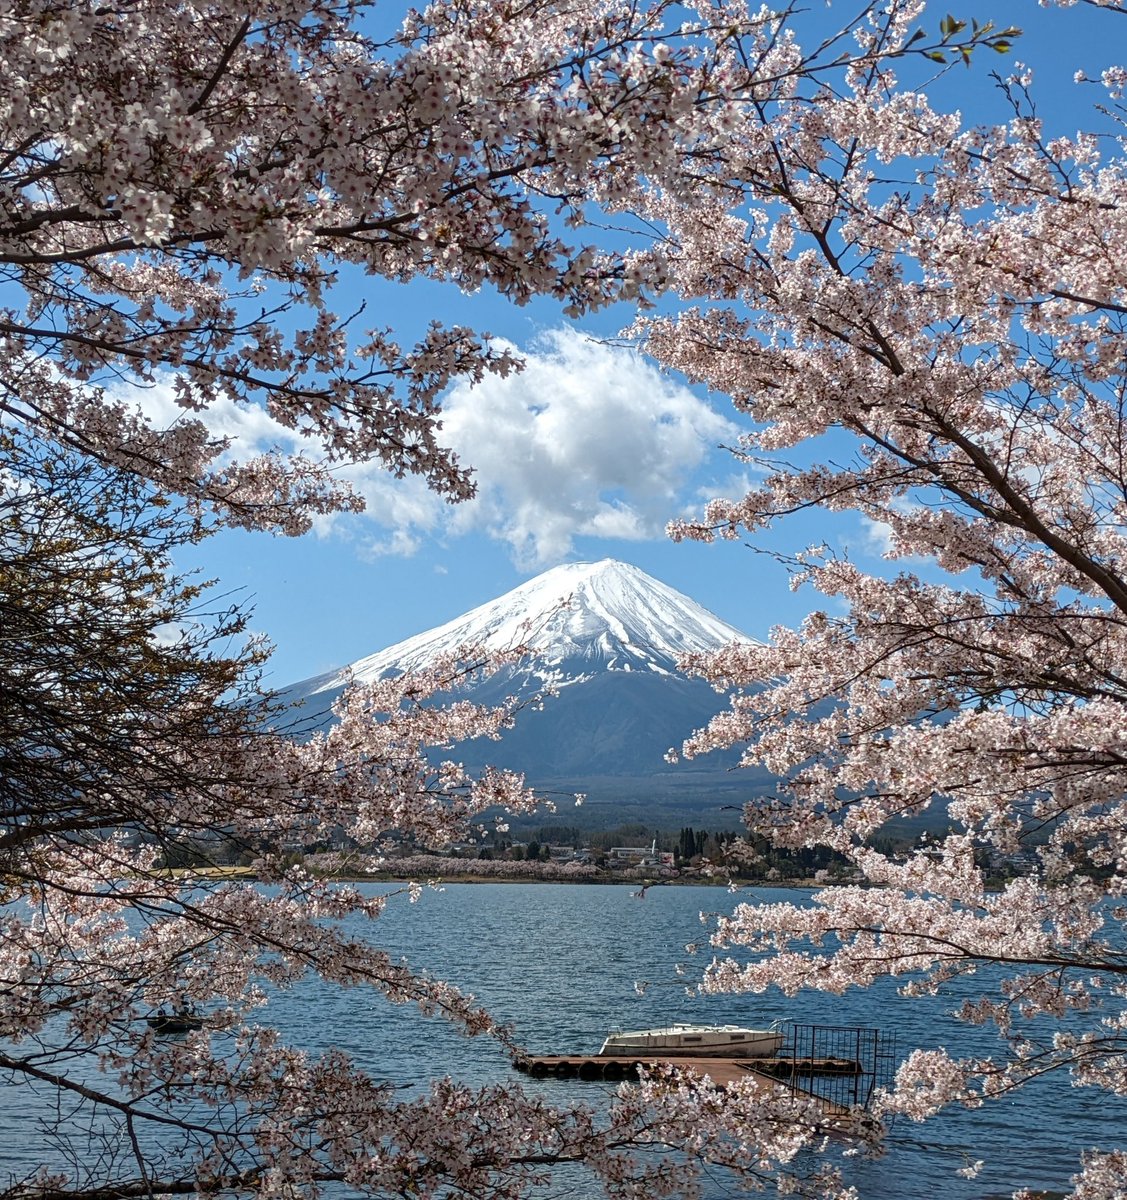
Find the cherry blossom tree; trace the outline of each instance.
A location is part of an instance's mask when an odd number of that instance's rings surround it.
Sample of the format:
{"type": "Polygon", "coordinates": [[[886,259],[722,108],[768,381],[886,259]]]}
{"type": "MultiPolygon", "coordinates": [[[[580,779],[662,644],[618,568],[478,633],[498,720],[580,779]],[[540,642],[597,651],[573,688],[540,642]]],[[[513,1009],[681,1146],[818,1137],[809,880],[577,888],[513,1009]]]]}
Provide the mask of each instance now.
{"type": "MultiPolygon", "coordinates": [[[[496,290],[516,303],[546,294],[572,313],[620,299],[646,304],[676,268],[683,287],[692,244],[602,250],[566,240],[591,211],[631,203],[641,177],[669,179],[670,225],[703,197],[731,231],[728,156],[751,152],[744,113],[788,100],[805,78],[883,79],[881,59],[1005,47],[994,29],[912,37],[909,10],[867,11],[805,55],[788,32],[789,13],[753,14],[741,4],[440,2],[385,30],[361,0],[15,0],[0,13],[0,422],[3,779],[0,794],[0,1069],[49,1093],[60,1116],[41,1170],[1,1186],[11,1200],[90,1200],[162,1194],[314,1194],[334,1184],[370,1194],[519,1196],[540,1184],[551,1164],[580,1162],[607,1195],[693,1196],[701,1163],[725,1166],[753,1188],[826,1131],[822,1110],[784,1092],[713,1088],[657,1073],[601,1111],[555,1108],[507,1083],[475,1090],[445,1080],[413,1100],[363,1074],[343,1053],[309,1054],[255,1021],[269,994],[313,972],[328,986],[357,987],[446,1018],[467,1032],[505,1036],[468,996],[394,961],[363,935],[394,898],[287,869],[286,854],[319,846],[335,831],[369,844],[395,832],[426,847],[458,835],[493,811],[529,808],[524,781],[498,770],[473,779],[441,752],[469,736],[497,737],[514,716],[512,703],[488,710],[455,695],[466,673],[495,665],[477,654],[347,692],[330,729],[297,733],[278,722],[257,683],[265,647],[245,642],[246,614],[172,568],[176,549],[222,522],[297,535],[319,514],[359,507],[335,472],[354,459],[374,459],[456,501],[473,493],[470,472],[441,446],[439,396],[449,381],[517,366],[482,333],[435,325],[411,347],[336,301],[355,280],[429,278],[496,290]],[[244,458],[208,424],[225,404],[263,412],[309,449],[244,458]],[[264,885],[175,876],[168,864],[186,853],[203,859],[220,839],[243,849],[264,885]],[[176,996],[204,1014],[180,1040],[163,1039],[148,1018],[176,996]],[[159,382],[170,387],[182,414],[163,428],[131,396],[159,382]]],[[[925,116],[917,131],[905,107],[899,122],[925,143],[945,127],[925,116]]]]}
{"type": "Polygon", "coordinates": [[[440,1079],[422,1095],[404,1099],[394,1083],[374,1081],[337,1049],[317,1054],[284,1043],[259,1017],[267,1000],[314,972],[324,986],[363,988],[390,1003],[413,1004],[471,1034],[509,1037],[469,996],[388,956],[371,929],[388,905],[416,895],[335,883],[286,866],[286,849],[320,844],[335,831],[370,844],[392,832],[425,845],[442,842],[498,809],[525,811],[535,802],[516,777],[494,771],[474,780],[452,761],[433,766],[427,751],[475,736],[496,736],[512,719],[512,704],[489,710],[451,694],[484,660],[437,662],[425,671],[352,689],[340,700],[332,727],[296,740],[255,686],[260,647],[239,641],[245,613],[207,603],[207,591],[170,573],[170,555],[200,524],[125,471],[5,429],[6,472],[0,479],[3,759],[0,848],[0,1071],[52,1098],[41,1169],[0,1182],[0,1195],[23,1200],[81,1200],[162,1194],[292,1195],[341,1185],[369,1194],[521,1196],[545,1180],[548,1168],[579,1163],[608,1196],[689,1196],[703,1160],[756,1180],[826,1130],[826,1113],[783,1090],[767,1098],[751,1086],[729,1095],[657,1074],[597,1111],[584,1106],[556,1108],[506,1082],[478,1089],[440,1079]],[[167,869],[170,853],[191,847],[199,864],[220,839],[254,853],[255,884],[167,869]],[[169,1014],[188,1027],[181,1036],[166,1037],[169,1014]],[[748,1143],[762,1147],[754,1164],[745,1162],[748,1143]]]}
{"type": "MultiPolygon", "coordinates": [[[[641,320],[636,330],[659,361],[730,397],[755,425],[736,453],[760,478],[742,499],[713,501],[699,519],[673,525],[675,538],[750,538],[809,508],[856,515],[886,541],[889,569],[876,575],[831,546],[791,556],[795,587],[813,587],[827,599],[798,629],[775,629],[769,646],[736,646],[687,664],[723,688],[738,688],[729,708],[684,744],[686,756],[737,744],[784,779],[777,793],[747,806],[751,832],[781,847],[829,847],[850,861],[869,886],[824,887],[811,905],[742,903],[716,930],[707,991],[844,990],[897,976],[908,994],[937,993],[954,977],[982,977],[960,1015],[1002,1034],[997,1056],[961,1060],[941,1051],[914,1052],[903,1065],[885,1108],[921,1119],[949,1105],[985,1105],[1049,1070],[1069,1071],[1075,1084],[1127,1095],[1127,805],[1127,691],[1124,686],[1127,305],[1123,69],[1110,69],[1093,85],[1101,95],[1082,131],[1059,131],[1036,105],[1032,73],[1010,62],[997,82],[1009,119],[980,129],[933,104],[918,65],[901,57],[916,30],[917,6],[894,4],[856,33],[862,46],[884,49],[886,57],[729,99],[722,111],[726,134],[633,202],[664,234],[658,249],[683,308],[641,320]],[[927,814],[942,832],[903,858],[876,852],[870,839],[891,818],[927,814]],[[1035,865],[997,890],[987,890],[985,864],[1003,865],[1023,852],[1035,865]]],[[[1083,1156],[1074,1184],[1076,1197],[1122,1196],[1124,1148],[1106,1147],[1083,1156]]],[[[1119,33],[1121,6],[1073,14],[1119,33]]],[[[781,20],[763,46],[789,44],[781,20]]],[[[940,47],[929,59],[956,63],[962,55],[940,47]]],[[[962,22],[946,17],[944,36],[959,37],[962,22]]]]}
{"type": "MultiPolygon", "coordinates": [[[[364,329],[363,312],[334,312],[340,279],[362,273],[399,281],[421,276],[494,289],[519,304],[536,294],[553,295],[573,313],[615,299],[642,299],[665,278],[660,256],[607,252],[563,240],[567,225],[582,222],[590,196],[609,201],[626,192],[641,169],[661,172],[676,162],[679,147],[716,140],[714,95],[746,88],[753,73],[769,90],[817,68],[784,40],[748,65],[744,35],[762,48],[765,35],[741,5],[706,6],[667,38],[665,4],[566,5],[540,0],[515,10],[464,0],[436,4],[381,33],[363,0],[275,0],[237,5],[191,0],[171,14],[160,0],[100,5],[17,0],[0,23],[0,61],[9,84],[0,114],[5,150],[0,165],[1,413],[249,526],[302,532],[315,514],[360,503],[334,476],[334,467],[355,459],[377,459],[395,474],[416,473],[452,500],[472,494],[471,476],[440,444],[437,396],[452,378],[512,370],[513,358],[468,329],[434,326],[416,345],[402,348],[385,328],[364,329]],[[207,430],[206,414],[219,403],[262,407],[316,453],[269,453],[243,462],[207,430]],[[122,381],[144,386],[167,378],[183,415],[159,429],[120,395],[122,381]]],[[[860,62],[883,52],[877,43],[853,51],[860,62]]]]}

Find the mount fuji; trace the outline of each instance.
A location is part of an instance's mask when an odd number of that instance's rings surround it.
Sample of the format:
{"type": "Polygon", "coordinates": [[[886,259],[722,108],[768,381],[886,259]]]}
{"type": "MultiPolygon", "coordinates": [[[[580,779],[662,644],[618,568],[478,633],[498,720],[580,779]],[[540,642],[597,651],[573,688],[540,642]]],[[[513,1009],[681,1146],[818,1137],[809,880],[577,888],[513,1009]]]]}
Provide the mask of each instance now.
{"type": "Polygon", "coordinates": [[[707,823],[709,828],[737,825],[741,801],[773,784],[767,772],[733,769],[736,752],[672,765],[663,755],[724,707],[724,698],[703,681],[680,674],[676,663],[686,653],[711,651],[731,642],[752,640],[686,596],[632,566],[612,560],[558,566],[447,623],[396,644],[336,671],[294,684],[282,693],[287,703],[300,704],[302,725],[331,721],[330,706],[350,680],[369,681],[415,669],[470,643],[503,650],[523,643],[535,653],[533,659],[489,677],[472,690],[471,698],[486,704],[510,695],[531,696],[548,685],[558,693],[538,709],[524,709],[500,742],[467,742],[457,748],[456,757],[475,770],[489,762],[525,772],[530,785],[546,792],[585,792],[584,825],[641,821],[647,824],[707,823]]]}

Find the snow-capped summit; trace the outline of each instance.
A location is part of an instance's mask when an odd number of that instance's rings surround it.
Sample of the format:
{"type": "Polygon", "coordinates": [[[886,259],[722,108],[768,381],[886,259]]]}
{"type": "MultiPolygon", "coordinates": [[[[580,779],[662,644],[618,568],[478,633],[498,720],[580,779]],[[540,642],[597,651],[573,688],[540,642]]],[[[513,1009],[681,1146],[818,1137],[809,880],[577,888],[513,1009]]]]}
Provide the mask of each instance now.
{"type": "Polygon", "coordinates": [[[339,688],[347,676],[365,682],[419,668],[466,644],[482,644],[494,650],[526,644],[538,655],[540,673],[563,683],[557,670],[566,663],[570,670],[646,670],[668,674],[685,653],[709,651],[746,636],[683,594],[630,565],[609,558],[595,563],[572,563],[556,567],[453,620],[352,663],[342,671],[319,678],[308,694],[339,688]]]}
{"type": "Polygon", "coordinates": [[[586,821],[616,822],[637,819],[674,827],[695,811],[715,826],[731,824],[749,790],[772,786],[765,772],[731,770],[739,753],[719,754],[689,763],[669,764],[664,756],[726,704],[704,679],[685,677],[675,666],[686,653],[711,651],[736,640],[752,640],[692,600],[632,566],[612,560],[558,566],[451,621],[354,662],[342,670],[297,683],[284,691],[284,699],[301,706],[301,724],[308,730],[332,721],[332,704],[350,679],[369,681],[419,668],[468,644],[502,650],[527,645],[536,656],[473,684],[471,698],[488,705],[510,696],[536,697],[548,685],[555,694],[544,705],[527,708],[500,742],[469,742],[458,745],[455,756],[473,771],[491,763],[524,772],[531,786],[550,791],[587,793],[586,821]]]}

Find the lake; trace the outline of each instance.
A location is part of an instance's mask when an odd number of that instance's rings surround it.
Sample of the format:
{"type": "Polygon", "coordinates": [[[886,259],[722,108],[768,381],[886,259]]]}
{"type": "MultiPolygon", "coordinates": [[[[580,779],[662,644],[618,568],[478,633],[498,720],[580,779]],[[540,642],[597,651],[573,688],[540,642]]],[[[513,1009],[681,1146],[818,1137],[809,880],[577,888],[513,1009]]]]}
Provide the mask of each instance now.
{"type": "MultiPolygon", "coordinates": [[[[385,949],[471,992],[496,1016],[512,1024],[517,1040],[532,1053],[594,1052],[610,1028],[638,1028],[679,1020],[764,1025],[776,1019],[814,1024],[875,1026],[896,1037],[898,1052],[943,1046],[959,1054],[996,1054],[1001,1046],[989,1031],[966,1026],[949,1016],[974,979],[935,998],[906,1000],[890,985],[837,997],[813,993],[789,1000],[779,992],[756,996],[700,997],[687,992],[709,958],[700,912],[728,912],[743,898],[718,887],[655,887],[639,900],[629,886],[482,883],[447,886],[442,893],[426,892],[416,905],[398,897],[372,929],[385,949]],[[703,944],[696,957],[685,952],[687,943],[703,944]]],[[[933,1195],[968,1200],[1007,1195],[1018,1186],[1064,1191],[1082,1148],[1122,1144],[1127,1126],[1127,1103],[1091,1089],[1075,1089],[1063,1078],[1044,1080],[975,1112],[958,1111],[921,1125],[898,1119],[882,1160],[848,1160],[845,1173],[867,1200],[933,1195]],[[966,1180],[954,1172],[981,1157],[987,1165],[976,1180],[966,1180]]],[[[513,1077],[506,1053],[488,1038],[465,1039],[439,1021],[357,989],[344,991],[308,981],[270,1002],[268,1017],[290,1041],[312,1051],[338,1045],[379,1078],[414,1087],[443,1072],[474,1085],[513,1077]]],[[[0,1144],[0,1176],[39,1164],[44,1154],[33,1131],[34,1108],[26,1087],[0,1089],[0,1118],[7,1134],[0,1144]]],[[[605,1084],[548,1080],[528,1084],[561,1102],[578,1097],[594,1102],[605,1084]]],[[[764,901],[795,900],[804,894],[757,887],[751,895],[764,901]]]]}

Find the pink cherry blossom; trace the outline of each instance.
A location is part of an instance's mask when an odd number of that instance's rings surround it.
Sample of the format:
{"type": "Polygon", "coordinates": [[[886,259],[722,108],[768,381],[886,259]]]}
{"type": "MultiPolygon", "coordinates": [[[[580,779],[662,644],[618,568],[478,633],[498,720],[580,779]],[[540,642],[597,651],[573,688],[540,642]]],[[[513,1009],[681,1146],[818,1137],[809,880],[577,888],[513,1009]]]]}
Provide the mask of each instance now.
{"type": "MultiPolygon", "coordinates": [[[[149,599],[198,594],[167,583],[169,541],[199,539],[218,521],[300,535],[317,515],[361,505],[337,475],[342,464],[370,459],[455,501],[473,495],[472,474],[441,443],[441,394],[450,383],[519,367],[481,331],[435,325],[409,345],[341,297],[355,280],[429,278],[523,302],[551,296],[571,315],[622,300],[647,313],[664,290],[692,306],[637,326],[659,360],[731,396],[757,423],[744,453],[768,456],[835,428],[850,430],[861,452],[852,466],[775,467],[742,502],[717,502],[681,536],[741,536],[801,507],[853,508],[889,527],[894,555],[932,555],[963,585],[871,578],[836,558],[804,556],[795,569],[849,612],[691,666],[735,686],[766,683],[687,744],[689,755],[737,740],[790,781],[750,819],[781,844],[831,844],[884,889],[828,889],[814,910],[743,907],[717,931],[718,946],[769,947],[782,986],[840,989],[892,972],[923,988],[984,957],[1013,964],[1001,998],[967,1012],[1015,1034],[1011,1062],[959,1064],[909,1061],[890,1104],[916,1115],[1016,1086],[1037,1064],[1015,1031],[1023,1018],[1121,997],[1123,963],[1100,889],[1118,897],[1123,874],[1121,546],[1122,169],[1099,137],[1046,140],[1017,78],[1011,123],[968,131],[893,72],[1006,47],[1004,31],[951,29],[915,38],[923,6],[912,0],[862,8],[804,47],[799,12],[744,4],[441,0],[390,27],[362,0],[13,1],[0,14],[0,263],[0,421],[44,448],[41,479],[65,461],[70,508],[36,569],[90,553],[103,616],[130,611],[146,662],[164,620],[149,599]],[[923,811],[944,798],[959,831],[906,863],[881,860],[863,842],[891,813],[923,811]],[[220,402],[261,409],[306,449],[248,455],[214,435],[207,419],[220,402]],[[1047,832],[1040,875],[988,896],[975,852],[1021,844],[1034,824],[1047,832]],[[120,385],[169,380],[180,416],[158,428],[120,385]],[[613,246],[604,226],[626,212],[648,236],[613,246]],[[922,182],[891,195],[882,172],[908,162],[922,182]],[[106,505],[73,456],[125,491],[106,505]],[[117,533],[104,549],[88,531],[94,514],[117,533]]],[[[407,839],[425,851],[536,802],[522,779],[497,767],[473,778],[454,757],[457,742],[501,736],[519,705],[480,706],[457,694],[460,680],[503,661],[467,650],[418,674],[349,688],[329,729],[307,731],[226,697],[257,703],[255,646],[154,712],[112,707],[113,771],[82,750],[99,698],[69,709],[65,785],[4,810],[0,963],[0,1067],[51,1091],[74,1167],[13,1182],[11,1200],[78,1200],[171,1194],[317,1195],[334,1184],[368,1195],[524,1197],[572,1161],[609,1197],[694,1197],[703,1171],[725,1168],[744,1186],[854,1195],[829,1164],[806,1179],[799,1151],[843,1130],[790,1091],[716,1087],[659,1070],[600,1108],[554,1106],[507,1083],[474,1090],[444,1079],[410,1100],[364,1074],[339,1050],[309,1054],[258,1022],[267,993],[310,975],[443,1016],[469,1035],[509,1037],[471,998],[379,949],[380,914],[399,899],[318,877],[291,863],[337,834],[367,848],[407,839]],[[252,856],[256,881],[175,878],[165,861],[186,844],[203,856],[221,838],[252,856]],[[174,1042],[157,1037],[145,1018],[173,996],[207,1009],[208,1023],[174,1042]],[[83,1133],[103,1128],[112,1153],[91,1152],[83,1133]],[[188,744],[175,736],[187,716],[200,727],[188,744]]],[[[1080,1081],[1122,1090],[1122,1011],[1106,1007],[1105,1026],[1050,1050],[1080,1081]]],[[[44,544],[5,431],[5,546],[44,544]]],[[[13,694],[68,700],[84,677],[74,657],[13,694]]],[[[1077,1195],[1107,1195],[1122,1156],[1101,1150],[1082,1162],[1077,1195]]],[[[762,971],[718,960],[706,987],[767,987],[762,971]]],[[[23,749],[24,766],[53,767],[42,741],[23,749]]],[[[216,636],[245,632],[220,614],[216,636]]]]}
{"type": "MultiPolygon", "coordinates": [[[[986,964],[1004,964],[1001,982],[963,1006],[965,1020],[994,1024],[1001,1036],[997,1061],[956,1061],[940,1051],[917,1052],[905,1063],[885,1109],[921,1119],[949,1104],[981,1105],[1047,1070],[1069,1071],[1075,1081],[1127,1095],[1122,1033],[1127,1018],[1122,903],[1127,882],[1124,797],[1127,697],[1124,687],[1124,435],[1125,190],[1123,126],[1096,111],[1083,131],[1054,137],[1034,105],[1035,81],[1022,69],[1001,82],[1012,116],[996,126],[974,129],[897,80],[907,64],[854,64],[832,88],[808,79],[735,106],[726,134],[635,203],[662,233],[661,258],[680,310],[640,317],[634,331],[663,365],[730,397],[753,425],[737,453],[760,471],[745,497],[712,501],[698,519],[671,525],[674,538],[750,538],[812,507],[857,515],[886,535],[888,572],[876,575],[826,546],[787,558],[795,583],[824,597],[799,629],[774,629],[769,646],[734,646],[684,664],[734,695],[728,708],[683,744],[687,758],[731,745],[782,777],[776,793],[747,805],[750,833],[785,848],[827,846],[848,860],[865,884],[821,889],[812,905],[744,903],[716,926],[706,991],[848,990],[894,975],[908,995],[929,992],[986,964]],[[877,852],[870,841],[892,818],[924,816],[949,831],[896,857],[877,852]],[[1045,1016],[1088,1031],[1036,1046],[1028,1022],[1045,1016]],[[1024,855],[1032,867],[993,891],[985,873],[1024,855]]],[[[1099,1151],[1080,1165],[1075,1195],[1120,1195],[1119,1150],[1099,1151]]],[[[905,4],[858,35],[901,44],[918,12],[905,4]]],[[[1102,81],[1114,100],[1123,72],[1113,69],[1102,81]]]]}

